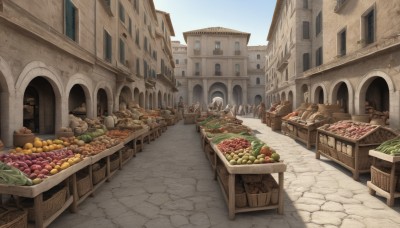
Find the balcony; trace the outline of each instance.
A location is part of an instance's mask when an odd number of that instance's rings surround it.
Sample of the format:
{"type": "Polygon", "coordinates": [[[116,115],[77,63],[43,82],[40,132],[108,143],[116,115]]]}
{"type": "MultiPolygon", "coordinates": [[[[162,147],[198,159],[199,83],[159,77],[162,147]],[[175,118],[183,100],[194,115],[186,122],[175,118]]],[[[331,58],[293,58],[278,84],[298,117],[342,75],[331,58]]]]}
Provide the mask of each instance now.
{"type": "Polygon", "coordinates": [[[291,56],[290,53],[288,53],[279,61],[278,62],[276,66],[277,66],[278,71],[282,72],[286,67],[288,64],[288,60],[290,57],[291,56]]]}
{"type": "Polygon", "coordinates": [[[213,55],[223,55],[223,51],[220,49],[214,49],[213,51],[213,55]]]}
{"type": "Polygon", "coordinates": [[[200,72],[195,72],[195,76],[199,76],[200,74],[200,72]]]}
{"type": "Polygon", "coordinates": [[[334,9],[335,14],[336,13],[340,13],[339,12],[344,6],[347,2],[350,2],[347,0],[336,0],[336,5],[334,9]]]}
{"type": "Polygon", "coordinates": [[[194,49],[193,52],[195,56],[199,56],[201,53],[202,52],[198,49],[194,49]]]}
{"type": "Polygon", "coordinates": [[[214,75],[217,76],[222,76],[222,72],[220,71],[216,71],[214,75]]]}
{"type": "Polygon", "coordinates": [[[235,53],[233,54],[237,55],[241,55],[241,51],[239,50],[235,50],[235,53]]]}

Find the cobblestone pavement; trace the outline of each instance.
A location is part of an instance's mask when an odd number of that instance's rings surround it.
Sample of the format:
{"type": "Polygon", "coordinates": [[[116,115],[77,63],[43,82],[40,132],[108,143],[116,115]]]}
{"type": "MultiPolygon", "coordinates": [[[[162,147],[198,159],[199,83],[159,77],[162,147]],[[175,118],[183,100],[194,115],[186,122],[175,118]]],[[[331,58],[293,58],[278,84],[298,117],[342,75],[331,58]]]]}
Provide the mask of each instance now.
{"type": "Polygon", "coordinates": [[[316,160],[314,153],[286,136],[273,132],[258,120],[251,118],[243,118],[245,124],[261,133],[256,135],[278,151],[288,167],[285,177],[285,215],[278,215],[275,210],[237,214],[234,221],[228,219],[228,211],[217,182],[213,178],[211,167],[201,148],[199,136],[195,131],[194,125],[183,125],[182,121],[176,125],[168,128],[167,132],[149,145],[123,168],[111,181],[98,189],[94,197],[89,198],[80,205],[77,213],[73,214],[66,212],[50,225],[55,228],[80,227],[90,228],[135,227],[157,228],[178,227],[217,227],[226,228],[275,227],[279,228],[292,227],[346,227],[350,228],[365,227],[400,227],[400,201],[396,200],[394,208],[387,207],[383,198],[370,196],[366,184],[369,175],[362,176],[360,183],[352,180],[350,172],[325,159],[316,160]]]}

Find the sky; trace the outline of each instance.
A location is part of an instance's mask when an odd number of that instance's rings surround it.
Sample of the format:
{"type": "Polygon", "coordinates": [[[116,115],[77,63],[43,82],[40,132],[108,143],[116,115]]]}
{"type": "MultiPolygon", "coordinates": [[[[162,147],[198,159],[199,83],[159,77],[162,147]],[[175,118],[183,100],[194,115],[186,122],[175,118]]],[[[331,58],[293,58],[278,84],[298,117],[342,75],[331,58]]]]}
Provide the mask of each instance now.
{"type": "Polygon", "coordinates": [[[274,11],[276,0],[154,0],[156,9],[170,13],[171,18],[175,33],[175,37],[172,37],[172,40],[178,40],[185,44],[184,38],[182,33],[188,31],[210,27],[223,27],[251,33],[249,45],[267,45],[266,40],[274,11]]]}

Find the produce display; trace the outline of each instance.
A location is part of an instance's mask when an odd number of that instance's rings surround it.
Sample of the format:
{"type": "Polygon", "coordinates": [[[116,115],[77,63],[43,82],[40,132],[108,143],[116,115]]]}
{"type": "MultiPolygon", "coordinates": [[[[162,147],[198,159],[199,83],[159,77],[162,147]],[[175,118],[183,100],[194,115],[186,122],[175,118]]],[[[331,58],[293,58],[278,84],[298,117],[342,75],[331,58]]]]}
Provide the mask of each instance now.
{"type": "MultiPolygon", "coordinates": [[[[73,150],[63,149],[48,152],[44,152],[25,155],[26,154],[0,154],[0,161],[7,165],[18,169],[31,179],[33,184],[41,183],[43,179],[51,175],[55,175],[60,171],[66,169],[82,160],[81,154],[75,154],[71,151],[73,150]]],[[[8,184],[14,184],[13,179],[3,179],[8,184]],[[6,181],[10,180],[10,182],[6,181]]],[[[29,181],[24,184],[28,184],[29,186],[29,181]]]]}
{"type": "Polygon", "coordinates": [[[33,143],[27,143],[21,148],[22,147],[17,147],[14,149],[12,149],[8,152],[13,153],[22,153],[28,155],[34,153],[38,153],[51,151],[61,149],[65,147],[70,145],[69,143],[64,141],[60,139],[50,140],[41,140],[40,138],[36,137],[33,143]]]}
{"type": "Polygon", "coordinates": [[[0,162],[0,184],[22,185],[32,185],[32,180],[29,178],[23,173],[18,169],[11,166],[12,165],[7,165],[2,162],[0,162]]]}
{"type": "Polygon", "coordinates": [[[255,140],[250,143],[248,140],[241,138],[235,138],[229,139],[224,140],[217,145],[218,149],[224,154],[226,159],[228,160],[231,165],[242,165],[257,164],[268,163],[279,162],[280,157],[278,153],[277,153],[262,142],[258,140],[255,140]]]}
{"type": "Polygon", "coordinates": [[[375,149],[377,151],[394,156],[400,156],[400,138],[394,138],[396,139],[389,140],[383,143],[375,149]]]}
{"type": "Polygon", "coordinates": [[[132,132],[128,130],[122,130],[114,129],[116,130],[111,130],[107,131],[106,135],[112,138],[117,139],[123,139],[129,136],[132,132]]]}
{"type": "Polygon", "coordinates": [[[374,130],[378,127],[378,126],[360,122],[344,121],[340,121],[333,124],[327,124],[323,125],[320,129],[331,132],[337,135],[347,138],[357,140],[374,130]]]}
{"type": "Polygon", "coordinates": [[[82,119],[71,114],[70,116],[69,114],[69,119],[70,123],[69,125],[72,129],[75,134],[78,135],[82,134],[88,130],[88,123],[82,120],[82,119]]]}

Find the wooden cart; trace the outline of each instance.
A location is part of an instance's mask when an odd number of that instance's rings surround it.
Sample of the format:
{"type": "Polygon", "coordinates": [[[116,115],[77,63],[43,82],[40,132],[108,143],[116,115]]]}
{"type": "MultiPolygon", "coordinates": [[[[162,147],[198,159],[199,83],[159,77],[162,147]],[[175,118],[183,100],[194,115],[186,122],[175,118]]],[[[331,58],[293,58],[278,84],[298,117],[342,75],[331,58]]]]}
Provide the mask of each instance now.
{"type": "Polygon", "coordinates": [[[399,189],[396,189],[396,182],[399,181],[396,175],[396,163],[400,161],[400,156],[393,156],[374,150],[370,150],[369,155],[373,158],[373,162],[371,168],[371,181],[367,181],[367,185],[369,189],[369,193],[372,195],[378,193],[387,199],[387,206],[394,206],[394,199],[400,197],[400,193],[399,189]],[[379,169],[376,165],[377,163],[377,159],[385,161],[391,163],[390,172],[385,172],[379,169]]]}
{"type": "Polygon", "coordinates": [[[307,149],[311,149],[311,147],[316,145],[316,142],[317,128],[326,123],[326,121],[322,121],[311,125],[306,125],[293,121],[289,120],[285,121],[286,126],[284,132],[287,135],[292,138],[305,144],[306,144],[307,149]]]}
{"type": "MultiPolygon", "coordinates": [[[[228,206],[229,216],[230,219],[234,219],[236,213],[264,210],[277,209],[279,214],[283,214],[284,206],[284,196],[283,187],[284,173],[286,170],[286,166],[283,162],[275,163],[263,164],[241,165],[231,165],[224,156],[219,150],[215,144],[210,144],[214,151],[216,155],[217,162],[221,162],[225,167],[229,173],[228,182],[228,191],[226,192],[223,186],[222,180],[218,177],[218,181],[220,185],[223,194],[226,202],[228,206]],[[278,173],[278,179],[279,193],[278,204],[258,207],[236,207],[235,202],[235,187],[236,175],[241,174],[271,174],[273,173],[278,173]]],[[[217,176],[215,169],[215,176],[217,176]]]]}
{"type": "Polygon", "coordinates": [[[370,173],[371,159],[368,154],[370,149],[374,149],[382,143],[397,136],[397,134],[388,128],[377,126],[365,135],[356,140],[343,137],[322,129],[318,127],[317,133],[316,158],[320,160],[320,154],[336,162],[352,172],[354,180],[359,180],[359,173],[370,173]]]}

